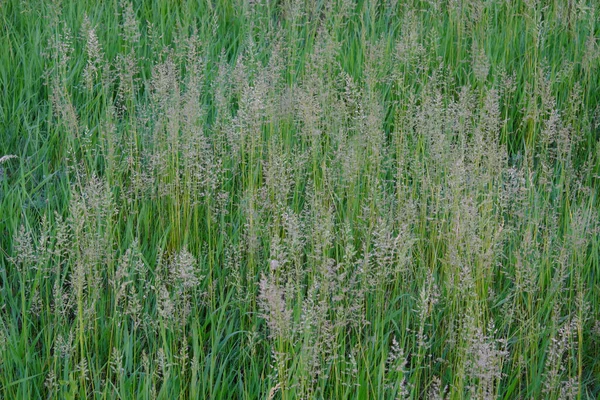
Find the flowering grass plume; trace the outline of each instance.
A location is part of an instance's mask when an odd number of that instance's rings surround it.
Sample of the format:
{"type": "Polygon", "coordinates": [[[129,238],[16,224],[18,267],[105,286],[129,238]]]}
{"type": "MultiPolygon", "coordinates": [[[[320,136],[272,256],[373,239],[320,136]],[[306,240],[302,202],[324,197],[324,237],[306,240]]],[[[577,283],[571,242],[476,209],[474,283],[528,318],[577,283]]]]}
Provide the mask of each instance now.
{"type": "Polygon", "coordinates": [[[324,1],[272,0],[169,1],[9,0],[0,3],[0,155],[0,215],[0,398],[295,399],[594,399],[600,397],[600,13],[597,1],[493,0],[324,1]]]}

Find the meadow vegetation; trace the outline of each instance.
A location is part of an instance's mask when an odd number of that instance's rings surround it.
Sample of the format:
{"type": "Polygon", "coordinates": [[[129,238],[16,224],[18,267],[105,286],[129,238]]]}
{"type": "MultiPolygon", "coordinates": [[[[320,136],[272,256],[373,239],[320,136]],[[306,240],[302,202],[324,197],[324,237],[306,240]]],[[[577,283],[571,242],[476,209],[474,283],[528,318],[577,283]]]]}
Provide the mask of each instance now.
{"type": "Polygon", "coordinates": [[[421,0],[396,1],[304,0],[205,0],[183,1],[3,0],[0,9],[0,399],[596,399],[600,394],[600,9],[596,0],[421,0]]]}

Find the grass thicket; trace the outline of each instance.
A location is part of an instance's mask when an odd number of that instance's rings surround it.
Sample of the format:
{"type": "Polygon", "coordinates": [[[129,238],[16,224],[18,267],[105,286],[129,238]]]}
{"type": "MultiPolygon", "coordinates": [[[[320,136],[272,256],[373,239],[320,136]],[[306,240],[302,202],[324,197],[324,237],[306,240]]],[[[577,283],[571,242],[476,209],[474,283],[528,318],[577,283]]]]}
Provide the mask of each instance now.
{"type": "Polygon", "coordinates": [[[50,398],[407,399],[592,399],[600,397],[600,8],[595,0],[504,0],[354,1],[336,0],[176,1],[4,0],[0,10],[0,399],[50,398]]]}

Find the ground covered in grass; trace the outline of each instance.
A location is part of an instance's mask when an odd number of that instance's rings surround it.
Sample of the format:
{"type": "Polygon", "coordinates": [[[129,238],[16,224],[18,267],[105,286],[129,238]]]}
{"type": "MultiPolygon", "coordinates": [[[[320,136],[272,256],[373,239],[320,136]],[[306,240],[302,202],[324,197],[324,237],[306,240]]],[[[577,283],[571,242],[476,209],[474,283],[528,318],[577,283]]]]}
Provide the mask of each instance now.
{"type": "Polygon", "coordinates": [[[9,399],[209,399],[592,399],[600,397],[600,8],[596,0],[474,0],[380,1],[318,0],[72,1],[7,0],[0,2],[0,398],[9,399]]]}

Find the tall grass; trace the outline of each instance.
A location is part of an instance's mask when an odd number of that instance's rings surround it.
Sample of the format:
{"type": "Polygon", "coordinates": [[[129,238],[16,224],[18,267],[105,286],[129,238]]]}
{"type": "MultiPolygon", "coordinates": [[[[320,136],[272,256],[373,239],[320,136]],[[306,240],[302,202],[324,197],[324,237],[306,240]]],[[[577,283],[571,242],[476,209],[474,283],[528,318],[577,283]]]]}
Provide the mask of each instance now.
{"type": "Polygon", "coordinates": [[[600,397],[600,9],[594,0],[268,1],[5,1],[0,4],[0,321],[0,399],[73,398],[389,399],[396,398],[464,399],[591,399],[600,397]]]}

